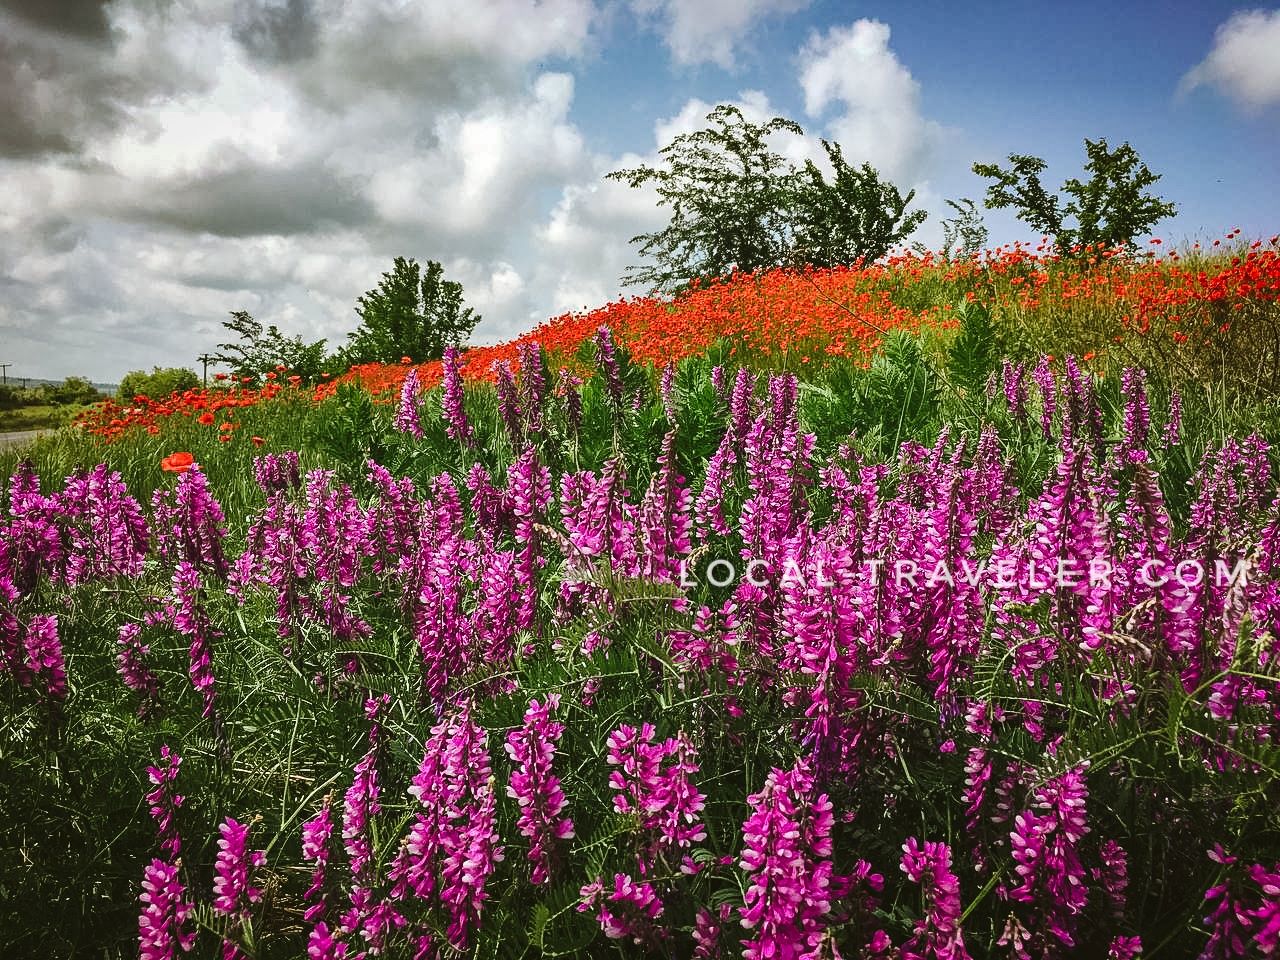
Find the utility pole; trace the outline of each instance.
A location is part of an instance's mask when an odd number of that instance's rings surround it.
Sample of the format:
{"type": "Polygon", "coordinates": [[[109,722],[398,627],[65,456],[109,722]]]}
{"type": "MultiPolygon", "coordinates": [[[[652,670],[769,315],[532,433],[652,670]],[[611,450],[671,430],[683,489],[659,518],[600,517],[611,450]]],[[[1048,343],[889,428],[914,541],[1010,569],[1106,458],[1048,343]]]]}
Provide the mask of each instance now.
{"type": "Polygon", "coordinates": [[[10,363],[0,363],[0,383],[7,385],[7,368],[14,364],[10,363]]]}
{"type": "Polygon", "coordinates": [[[207,368],[210,362],[219,362],[216,356],[206,353],[198,356],[196,359],[202,363],[202,375],[203,385],[207,388],[207,368]]]}

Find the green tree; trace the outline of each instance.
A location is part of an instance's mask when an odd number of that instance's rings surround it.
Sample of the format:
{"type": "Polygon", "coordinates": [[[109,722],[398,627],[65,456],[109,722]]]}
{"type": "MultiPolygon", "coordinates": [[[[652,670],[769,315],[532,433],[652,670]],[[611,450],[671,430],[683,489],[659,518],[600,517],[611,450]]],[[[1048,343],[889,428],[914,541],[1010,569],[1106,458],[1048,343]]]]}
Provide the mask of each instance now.
{"type": "Polygon", "coordinates": [[[156,399],[166,398],[175,392],[180,392],[200,386],[200,377],[192,370],[185,368],[161,368],[157,365],[150,374],[142,370],[131,371],[122,378],[118,392],[118,398],[127,402],[137,395],[144,395],[156,399]]]}
{"type": "Polygon", "coordinates": [[[359,298],[356,309],[361,321],[359,328],[349,335],[350,342],[343,352],[345,360],[351,363],[379,362],[394,363],[406,356],[416,363],[440,358],[446,346],[463,344],[481,318],[471,308],[463,306],[462,284],[443,279],[443,268],[438,262],[428,260],[425,274],[415,260],[396,257],[392,271],[383,274],[379,286],[359,298]]]}
{"type": "Polygon", "coordinates": [[[1086,182],[1074,177],[1064,183],[1059,194],[1048,193],[1039,178],[1047,166],[1043,159],[1028,155],[1011,154],[1009,169],[995,164],[974,163],[972,170],[978,175],[996,181],[988,186],[985,203],[988,209],[1017,208],[1017,217],[1040,232],[1052,237],[1060,254],[1069,255],[1088,245],[1134,248],[1136,238],[1148,232],[1155,223],[1176,213],[1176,205],[1144,191],[1162,178],[1142,163],[1136,151],[1126,142],[1111,151],[1105,139],[1084,140],[1088,159],[1084,169],[1090,176],[1086,182]]]}
{"type": "Polygon", "coordinates": [[[217,361],[229,365],[234,375],[241,378],[248,377],[260,382],[266,373],[282,365],[308,383],[314,383],[326,368],[326,341],[322,339],[313,343],[307,343],[300,337],[285,337],[275,325],[264,326],[245,311],[231,311],[232,320],[223,322],[223,327],[239,336],[238,340],[217,345],[222,352],[214,356],[217,361]]]}
{"type": "Polygon", "coordinates": [[[868,162],[856,167],[847,164],[839,144],[823,139],[822,144],[833,170],[833,179],[829,184],[812,160],[806,160],[804,172],[792,200],[792,215],[794,259],[818,267],[828,267],[852,263],[860,259],[869,262],[877,260],[915,231],[928,215],[923,211],[905,212],[915,195],[914,189],[903,196],[896,186],[880,179],[878,172],[868,162]]]}
{"type": "Polygon", "coordinates": [[[103,397],[87,378],[76,376],[70,376],[64,379],[63,384],[50,387],[49,394],[51,401],[56,404],[78,405],[96,402],[103,397]]]}
{"type": "Polygon", "coordinates": [[[975,202],[969,198],[962,198],[958,201],[949,199],[944,201],[956,211],[956,217],[942,219],[941,224],[944,237],[942,252],[943,258],[948,262],[956,258],[966,259],[986,248],[989,238],[989,232],[975,202]]]}
{"type": "Polygon", "coordinates": [[[926,214],[904,212],[914,193],[903,197],[895,186],[882,182],[872,166],[851,167],[844,159],[839,145],[822,141],[835,173],[830,183],[811,161],[799,171],[769,146],[769,137],[781,133],[804,135],[796,122],[777,116],[762,125],[750,122],[732,105],[719,105],[706,116],[709,127],[677,136],[660,151],[663,167],[643,166],[611,172],[605,176],[636,188],[654,184],[661,205],[671,208],[671,220],[664,229],[632,238],[642,256],[653,260],[649,265],[629,268],[621,280],[627,284],[643,284],[656,291],[675,291],[694,278],[723,277],[735,270],[752,271],[803,262],[824,266],[876,259],[917,227],[926,214]]]}

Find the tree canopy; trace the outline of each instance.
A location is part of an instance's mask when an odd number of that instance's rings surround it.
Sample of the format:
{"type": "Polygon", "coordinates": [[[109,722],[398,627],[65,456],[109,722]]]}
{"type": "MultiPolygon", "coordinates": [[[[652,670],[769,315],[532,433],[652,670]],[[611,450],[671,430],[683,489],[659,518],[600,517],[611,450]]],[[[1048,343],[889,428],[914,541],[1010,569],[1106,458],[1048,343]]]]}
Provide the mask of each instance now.
{"type": "Polygon", "coordinates": [[[391,271],[384,273],[378,287],[359,297],[356,309],[361,321],[359,328],[349,335],[350,341],[344,352],[351,363],[381,362],[394,363],[407,356],[415,363],[440,358],[448,345],[462,345],[481,318],[471,308],[463,306],[463,291],[460,282],[443,280],[443,268],[439,262],[428,260],[425,273],[415,260],[397,257],[391,271]]]}
{"type": "Polygon", "coordinates": [[[650,264],[628,268],[621,281],[646,285],[658,292],[677,289],[693,279],[726,276],[734,270],[750,272],[785,265],[827,266],[877,258],[916,229],[926,216],[922,211],[905,213],[915,191],[904,195],[866,163],[854,168],[846,162],[839,144],[821,141],[834,171],[830,182],[811,160],[798,169],[770,146],[770,138],[783,132],[802,137],[804,131],[793,121],[777,116],[762,125],[747,120],[735,105],[719,105],[707,115],[708,127],[677,136],[660,151],[662,167],[643,166],[611,172],[605,176],[636,188],[654,184],[661,205],[671,208],[671,220],[664,229],[632,238],[650,264]]]}
{"type": "Polygon", "coordinates": [[[1128,141],[1111,151],[1105,139],[1084,141],[1088,160],[1083,169],[1091,175],[1086,182],[1074,177],[1064,182],[1059,195],[1048,192],[1039,178],[1048,165],[1038,156],[1009,154],[1009,169],[995,164],[974,163],[974,173],[996,181],[988,186],[985,203],[989,209],[1016,208],[1018,218],[1044,234],[1052,237],[1059,252],[1068,255],[1090,245],[1133,248],[1136,238],[1148,232],[1159,221],[1176,213],[1175,204],[1143,191],[1162,178],[1148,168],[1128,141]]]}
{"type": "Polygon", "coordinates": [[[300,337],[285,337],[275,325],[264,326],[245,311],[232,311],[231,320],[223,322],[224,328],[237,335],[237,340],[218,344],[219,352],[214,359],[231,367],[234,375],[240,378],[249,377],[259,382],[278,366],[283,366],[309,383],[316,381],[326,366],[325,339],[308,344],[300,337]]]}

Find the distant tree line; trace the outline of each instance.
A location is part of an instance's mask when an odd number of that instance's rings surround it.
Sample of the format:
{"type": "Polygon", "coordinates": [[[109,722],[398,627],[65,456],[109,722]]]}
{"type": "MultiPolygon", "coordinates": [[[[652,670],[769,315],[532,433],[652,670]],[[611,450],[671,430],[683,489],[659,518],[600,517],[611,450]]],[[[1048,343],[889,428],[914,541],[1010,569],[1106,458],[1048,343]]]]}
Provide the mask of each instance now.
{"type": "Polygon", "coordinates": [[[0,410],[12,410],[33,406],[78,406],[99,400],[103,397],[97,388],[85,377],[69,376],[60,384],[42,384],[24,387],[13,384],[0,385],[0,410]]]}

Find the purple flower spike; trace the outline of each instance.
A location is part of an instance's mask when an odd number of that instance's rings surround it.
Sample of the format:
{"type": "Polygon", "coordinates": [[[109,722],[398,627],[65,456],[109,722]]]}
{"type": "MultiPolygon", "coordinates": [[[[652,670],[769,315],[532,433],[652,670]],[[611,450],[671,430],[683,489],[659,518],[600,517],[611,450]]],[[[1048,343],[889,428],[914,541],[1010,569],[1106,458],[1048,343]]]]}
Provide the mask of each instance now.
{"type": "Polygon", "coordinates": [[[394,423],[395,429],[416,439],[422,439],[425,435],[420,421],[417,398],[421,386],[416,367],[409,370],[403,383],[394,423]]]}
{"type": "Polygon", "coordinates": [[[572,820],[561,816],[567,802],[559,780],[550,770],[565,725],[550,719],[551,712],[559,707],[559,694],[551,694],[543,704],[531,699],[521,728],[508,734],[505,749],[517,766],[511,776],[508,793],[520,807],[518,826],[521,833],[531,841],[528,857],[533,865],[531,881],[535,886],[550,883],[555,843],[575,836],[572,820]]]}
{"type": "Polygon", "coordinates": [[[145,869],[140,897],[141,909],[139,916],[139,960],[174,960],[177,948],[188,953],[194,944],[196,932],[187,925],[194,906],[186,899],[186,890],[179,877],[179,865],[154,858],[145,869]]]}

